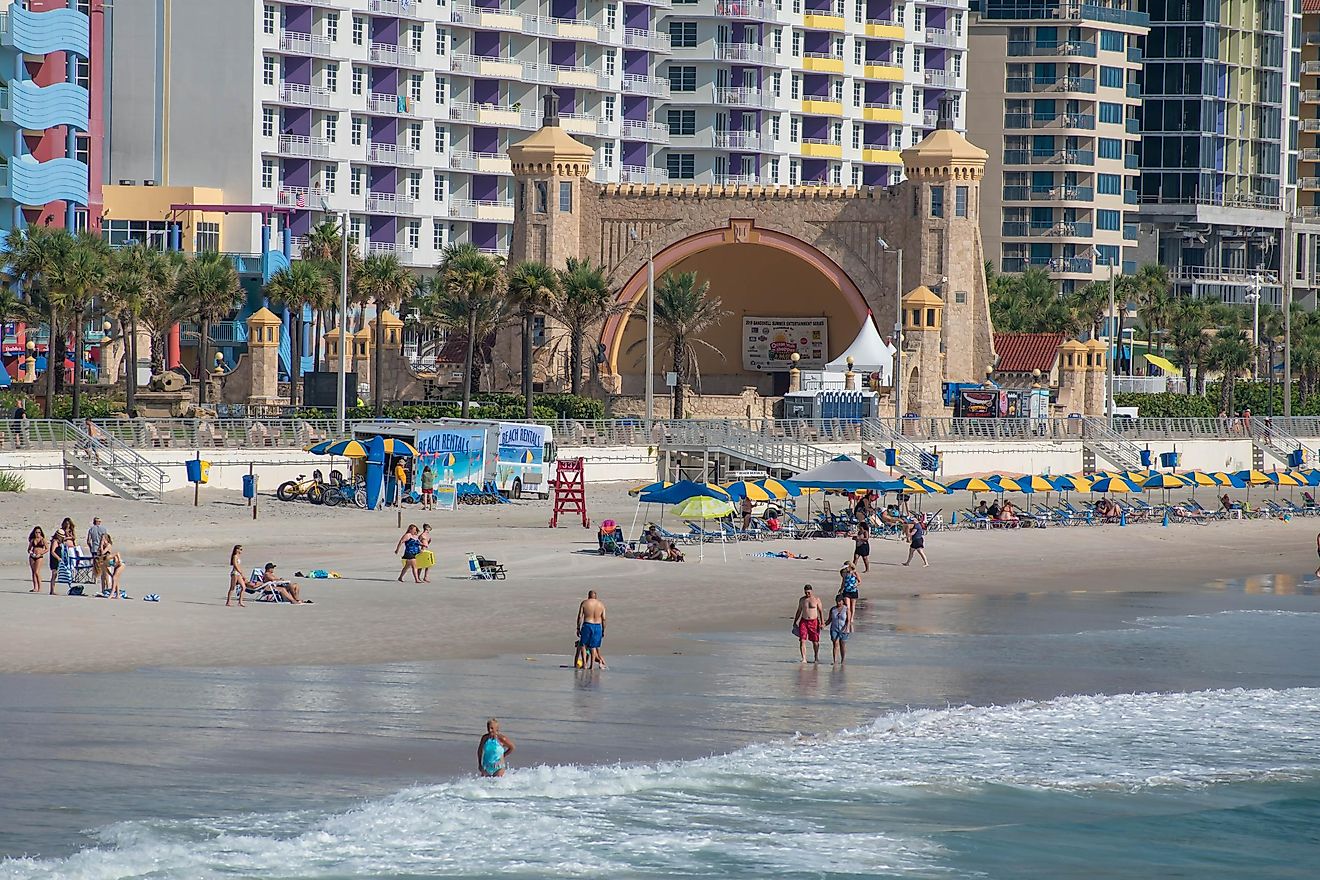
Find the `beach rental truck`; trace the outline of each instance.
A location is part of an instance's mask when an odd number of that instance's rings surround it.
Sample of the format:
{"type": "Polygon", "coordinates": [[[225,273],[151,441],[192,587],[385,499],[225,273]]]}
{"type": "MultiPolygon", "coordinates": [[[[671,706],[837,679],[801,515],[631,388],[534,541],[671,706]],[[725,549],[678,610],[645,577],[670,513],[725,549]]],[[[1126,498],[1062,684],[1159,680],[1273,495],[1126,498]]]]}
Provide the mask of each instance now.
{"type": "Polygon", "coordinates": [[[354,438],[365,440],[377,435],[405,439],[418,449],[419,459],[414,468],[415,481],[424,467],[432,467],[442,484],[470,483],[480,486],[492,481],[501,492],[512,498],[533,497],[548,498],[557,455],[551,426],[531,423],[452,419],[421,422],[374,421],[354,425],[354,438]]]}

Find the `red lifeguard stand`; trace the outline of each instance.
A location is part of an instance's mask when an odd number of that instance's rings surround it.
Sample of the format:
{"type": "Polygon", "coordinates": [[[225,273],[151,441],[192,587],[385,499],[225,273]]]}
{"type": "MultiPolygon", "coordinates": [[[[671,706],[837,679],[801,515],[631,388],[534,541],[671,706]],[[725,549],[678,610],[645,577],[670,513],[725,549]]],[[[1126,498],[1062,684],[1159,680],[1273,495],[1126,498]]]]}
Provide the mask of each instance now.
{"type": "Polygon", "coordinates": [[[552,483],[554,498],[553,514],[548,525],[552,528],[557,527],[557,521],[561,513],[580,513],[583,528],[590,528],[587,514],[585,492],[584,458],[558,461],[556,478],[552,483]]]}

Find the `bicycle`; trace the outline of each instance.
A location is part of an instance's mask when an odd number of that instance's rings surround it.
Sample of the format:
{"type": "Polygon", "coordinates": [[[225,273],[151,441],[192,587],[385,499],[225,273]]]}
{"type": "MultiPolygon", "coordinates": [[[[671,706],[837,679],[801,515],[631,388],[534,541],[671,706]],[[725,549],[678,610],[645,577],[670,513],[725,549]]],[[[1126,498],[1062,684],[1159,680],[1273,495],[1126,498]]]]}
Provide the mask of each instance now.
{"type": "Polygon", "coordinates": [[[325,501],[327,488],[324,482],[322,473],[319,469],[314,471],[310,479],[304,475],[300,474],[297,480],[286,481],[279,486],[276,491],[276,497],[282,501],[292,501],[305,498],[314,505],[322,505],[325,501]]]}

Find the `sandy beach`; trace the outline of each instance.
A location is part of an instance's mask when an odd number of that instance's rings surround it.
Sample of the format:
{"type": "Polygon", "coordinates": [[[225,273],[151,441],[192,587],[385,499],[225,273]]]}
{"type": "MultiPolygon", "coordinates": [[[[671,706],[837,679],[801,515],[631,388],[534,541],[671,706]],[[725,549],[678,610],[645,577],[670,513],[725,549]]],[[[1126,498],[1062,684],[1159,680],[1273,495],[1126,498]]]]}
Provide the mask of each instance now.
{"type": "MultiPolygon", "coordinates": [[[[599,590],[609,609],[606,654],[657,654],[704,649],[687,634],[777,630],[789,620],[802,583],[814,582],[832,596],[840,563],[852,555],[849,539],[756,542],[707,547],[703,563],[692,548],[686,564],[605,558],[594,555],[594,524],[610,516],[630,527],[636,506],[622,484],[590,487],[591,531],[576,525],[548,529],[549,502],[470,507],[425,515],[436,529],[437,564],[430,584],[397,583],[398,513],[321,508],[262,499],[257,521],[238,495],[207,490],[196,509],[189,491],[176,493],[162,506],[60,492],[29,492],[0,500],[5,522],[0,538],[0,672],[112,671],[145,667],[359,664],[570,652],[576,604],[589,588],[599,590]],[[41,523],[49,535],[66,514],[84,535],[93,515],[101,516],[128,564],[123,581],[132,601],[29,594],[24,548],[30,525],[41,523]],[[246,569],[275,560],[284,576],[317,568],[339,571],[342,580],[301,580],[315,604],[304,607],[255,603],[243,609],[223,607],[228,554],[232,544],[243,543],[246,569]],[[465,567],[469,551],[505,563],[510,578],[495,582],[470,581],[465,567]],[[751,558],[751,554],[783,548],[811,555],[808,561],[751,558]],[[160,604],[140,601],[148,592],[161,595],[160,604]]],[[[907,549],[897,540],[873,541],[872,573],[862,579],[864,598],[1192,588],[1213,580],[1276,572],[1305,580],[1313,570],[1314,526],[1298,519],[1162,527],[1158,524],[982,532],[954,530],[929,537],[930,569],[902,568],[907,549]]],[[[961,509],[965,499],[956,497],[927,505],[961,509]]],[[[404,523],[423,521],[422,510],[404,510],[404,523]]]]}

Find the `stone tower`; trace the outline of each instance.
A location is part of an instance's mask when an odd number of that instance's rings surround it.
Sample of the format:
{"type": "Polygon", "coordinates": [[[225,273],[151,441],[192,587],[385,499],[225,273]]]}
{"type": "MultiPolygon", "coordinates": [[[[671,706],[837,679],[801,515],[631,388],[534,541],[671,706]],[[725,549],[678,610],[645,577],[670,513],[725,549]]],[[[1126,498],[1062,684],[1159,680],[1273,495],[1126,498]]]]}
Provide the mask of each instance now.
{"type": "Polygon", "coordinates": [[[1070,339],[1059,346],[1059,387],[1057,403],[1064,415],[1083,412],[1085,407],[1088,347],[1074,339],[1070,339]]]}
{"type": "Polygon", "coordinates": [[[907,178],[914,185],[912,213],[919,228],[903,238],[914,250],[906,255],[905,281],[934,287],[944,305],[943,326],[948,381],[979,381],[985,366],[994,362],[988,291],[984,277],[984,255],[979,234],[979,188],[989,154],[970,143],[953,128],[950,101],[942,101],[937,128],[920,143],[901,152],[907,178]],[[962,283],[950,283],[949,279],[962,279],[962,283]]]}
{"type": "Polygon", "coordinates": [[[928,418],[948,417],[950,413],[943,400],[943,384],[945,376],[945,354],[941,352],[944,302],[928,288],[923,285],[912,289],[903,299],[902,367],[903,371],[902,414],[912,413],[928,418]]]}
{"type": "Polygon", "coordinates": [[[1082,412],[1086,415],[1100,415],[1106,411],[1106,368],[1107,346],[1098,339],[1093,339],[1086,343],[1087,353],[1087,368],[1085,400],[1082,412]]]}
{"type": "MultiPolygon", "coordinates": [[[[334,327],[324,335],[323,362],[321,369],[328,371],[336,371],[338,367],[339,352],[345,336],[344,331],[339,327],[334,327]]],[[[352,354],[349,350],[346,354],[346,370],[353,370],[352,354]]]]}
{"type": "Polygon", "coordinates": [[[279,375],[279,348],[281,321],[275,314],[263,307],[255,312],[247,319],[248,337],[248,358],[250,363],[251,381],[248,403],[258,405],[278,404],[280,400],[278,383],[279,375]]]}
{"type": "Polygon", "coordinates": [[[510,264],[529,259],[543,262],[557,269],[562,268],[568,257],[580,257],[581,182],[590,174],[594,152],[591,148],[575,140],[559,126],[558,95],[551,90],[544,97],[544,114],[541,129],[508,150],[515,181],[515,209],[510,251],[510,264]]]}
{"type": "Polygon", "coordinates": [[[370,386],[372,379],[372,361],[374,342],[370,325],[363,328],[350,336],[352,343],[349,362],[356,373],[359,386],[365,385],[370,386]]]}

